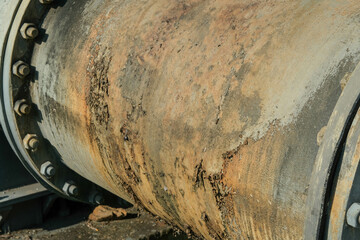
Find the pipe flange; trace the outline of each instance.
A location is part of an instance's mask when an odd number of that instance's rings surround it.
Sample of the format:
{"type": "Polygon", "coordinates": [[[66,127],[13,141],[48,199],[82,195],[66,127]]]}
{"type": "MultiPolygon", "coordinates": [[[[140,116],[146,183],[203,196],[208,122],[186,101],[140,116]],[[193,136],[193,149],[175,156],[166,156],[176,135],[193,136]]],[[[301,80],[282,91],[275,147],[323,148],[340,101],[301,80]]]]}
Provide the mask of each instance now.
{"type": "Polygon", "coordinates": [[[8,140],[11,146],[23,164],[32,174],[38,181],[48,189],[71,199],[94,204],[102,202],[105,200],[107,204],[117,201],[117,197],[81,176],[72,170],[63,163],[55,148],[51,144],[48,140],[43,139],[40,127],[37,120],[42,117],[36,106],[31,100],[31,86],[36,80],[31,72],[33,67],[30,68],[35,37],[40,42],[42,37],[39,33],[40,25],[44,16],[50,8],[48,4],[53,3],[53,0],[31,0],[29,1],[19,1],[17,11],[8,27],[8,35],[2,47],[4,48],[0,53],[0,73],[2,73],[2,85],[0,97],[1,125],[8,140]]]}

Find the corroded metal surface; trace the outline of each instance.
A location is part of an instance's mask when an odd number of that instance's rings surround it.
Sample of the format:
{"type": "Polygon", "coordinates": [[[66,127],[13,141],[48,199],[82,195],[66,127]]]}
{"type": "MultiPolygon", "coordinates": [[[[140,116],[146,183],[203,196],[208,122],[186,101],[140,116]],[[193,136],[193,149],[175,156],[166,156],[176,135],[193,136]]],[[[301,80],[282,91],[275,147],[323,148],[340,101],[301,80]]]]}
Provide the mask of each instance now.
{"type": "MultiPolygon", "coordinates": [[[[343,185],[341,177],[338,180],[336,176],[340,168],[344,168],[343,165],[349,165],[345,162],[350,160],[348,155],[342,156],[344,151],[343,147],[346,141],[349,141],[347,151],[349,151],[356,146],[356,135],[351,138],[351,128],[352,123],[356,124],[356,118],[354,121],[360,105],[360,65],[358,65],[354,71],[346,77],[347,83],[338,101],[328,122],[323,138],[324,138],[317,154],[312,174],[311,175],[306,206],[306,222],[304,234],[308,238],[315,236],[320,237],[326,235],[325,228],[325,224],[328,213],[328,209],[331,205],[331,194],[338,183],[343,185]]],[[[340,189],[349,195],[354,183],[345,188],[340,189]]],[[[340,207],[346,208],[346,206],[337,204],[336,211],[341,211],[340,207]]],[[[339,219],[336,221],[340,222],[343,221],[339,219]]],[[[335,230],[333,228],[330,232],[335,230]]]]}
{"type": "Polygon", "coordinates": [[[360,198],[358,192],[359,192],[358,181],[360,153],[360,109],[356,116],[351,127],[347,141],[344,147],[344,153],[337,179],[334,193],[331,204],[331,209],[329,216],[327,239],[355,239],[359,237],[359,230],[352,227],[346,224],[346,213],[350,206],[355,202],[359,202],[360,198]]]}
{"type": "Polygon", "coordinates": [[[39,32],[40,24],[46,15],[47,11],[51,7],[58,8],[62,3],[47,5],[42,4],[37,0],[21,0],[23,1],[5,2],[0,5],[6,9],[1,9],[0,18],[8,17],[0,30],[1,37],[0,41],[0,45],[3,49],[0,53],[0,83],[0,117],[1,127],[15,153],[28,171],[43,185],[48,189],[56,192],[66,197],[89,203],[95,204],[94,196],[105,201],[103,202],[109,204],[119,198],[105,191],[91,181],[85,179],[62,163],[55,148],[47,141],[43,138],[38,126],[37,122],[41,117],[30,99],[29,87],[29,83],[34,81],[36,77],[36,71],[34,67],[29,64],[31,60],[34,41],[41,45],[41,41],[46,41],[46,37],[45,33],[41,28],[39,32]],[[23,28],[27,28],[28,26],[32,26],[31,34],[35,34],[30,37],[24,36],[23,28]],[[51,173],[45,173],[43,168],[50,164],[52,167],[51,173]],[[79,192],[76,184],[81,184],[82,188],[79,192]],[[25,109],[20,110],[23,106],[26,103],[25,109]]]}
{"type": "Polygon", "coordinates": [[[326,125],[341,91],[340,82],[350,74],[358,63],[360,46],[359,1],[340,1],[238,1],[234,0],[214,1],[207,0],[171,1],[64,1],[64,6],[50,11],[42,26],[46,31],[48,39],[35,47],[32,63],[36,68],[38,78],[29,86],[33,101],[41,114],[40,127],[43,135],[56,148],[62,161],[76,172],[125,199],[141,204],[153,213],[186,230],[209,239],[300,239],[304,230],[306,197],[317,151],[317,132],[326,125]]]}

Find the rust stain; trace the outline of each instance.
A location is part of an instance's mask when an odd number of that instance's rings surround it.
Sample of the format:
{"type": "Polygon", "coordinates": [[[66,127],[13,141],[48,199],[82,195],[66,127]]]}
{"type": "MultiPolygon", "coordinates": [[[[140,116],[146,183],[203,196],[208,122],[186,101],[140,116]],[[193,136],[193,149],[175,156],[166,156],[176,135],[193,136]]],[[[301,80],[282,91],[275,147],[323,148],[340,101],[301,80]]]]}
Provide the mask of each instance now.
{"type": "Polygon", "coordinates": [[[209,239],[300,239],[303,231],[304,209],[308,179],[317,150],[315,128],[323,126],[332,107],[330,99],[337,93],[338,75],[332,72],[342,60],[353,54],[353,62],[358,61],[355,42],[345,46],[338,43],[353,33],[354,25],[350,25],[340,34],[338,30],[347,15],[344,6],[360,7],[356,2],[347,2],[337,8],[324,1],[302,5],[299,1],[236,1],[232,0],[216,1],[197,0],[181,1],[104,1],[100,7],[86,9],[78,22],[87,26],[77,37],[85,40],[80,43],[75,38],[74,55],[68,57],[64,76],[66,84],[58,87],[66,92],[70,115],[76,115],[80,123],[77,130],[67,132],[81,147],[70,145],[64,146],[82,153],[80,161],[92,161],[91,166],[77,169],[89,178],[118,195],[136,203],[189,233],[209,239]],[[329,19],[330,13],[340,12],[344,14],[329,19]],[[339,49],[336,54],[325,49],[339,49]]]}
{"type": "MultiPolygon", "coordinates": [[[[355,146],[349,146],[346,144],[345,148],[349,148],[354,147],[354,151],[345,150],[338,179],[336,183],[335,193],[331,204],[329,227],[329,232],[327,237],[330,239],[338,239],[343,237],[343,227],[346,220],[346,215],[349,197],[354,181],[358,167],[360,158],[360,140],[359,138],[355,146]],[[352,155],[348,155],[350,151],[352,155]]],[[[350,139],[354,133],[355,129],[357,128],[360,123],[359,119],[360,111],[358,111],[357,116],[354,120],[349,132],[348,139],[350,139]]]]}

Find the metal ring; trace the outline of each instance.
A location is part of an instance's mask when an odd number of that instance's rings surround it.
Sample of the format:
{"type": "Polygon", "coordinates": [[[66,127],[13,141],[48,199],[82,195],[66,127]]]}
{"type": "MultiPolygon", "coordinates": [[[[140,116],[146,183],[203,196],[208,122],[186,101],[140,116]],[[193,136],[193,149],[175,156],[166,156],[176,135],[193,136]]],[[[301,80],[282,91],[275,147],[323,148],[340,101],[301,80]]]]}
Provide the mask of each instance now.
{"type": "Polygon", "coordinates": [[[103,197],[107,203],[118,201],[117,197],[81,176],[62,163],[61,157],[56,154],[56,150],[47,140],[42,138],[40,129],[37,123],[37,119],[41,114],[34,109],[33,113],[27,114],[29,109],[24,109],[24,114],[19,114],[19,109],[14,110],[14,105],[18,106],[19,102],[30,104],[31,101],[29,91],[29,87],[34,79],[34,67],[31,74],[24,74],[16,72],[18,68],[13,69],[14,63],[23,63],[30,62],[34,45],[34,39],[24,37],[21,31],[22,26],[30,21],[33,28],[39,25],[41,20],[51,6],[42,4],[37,0],[23,0],[18,7],[5,42],[6,47],[4,53],[2,81],[0,85],[0,104],[1,124],[8,140],[11,146],[20,160],[27,169],[37,180],[48,189],[74,200],[96,204],[101,201],[95,201],[92,196],[103,197]]]}
{"type": "Polygon", "coordinates": [[[329,121],[323,140],[318,152],[310,181],[311,185],[309,186],[306,207],[304,239],[316,239],[321,238],[324,233],[325,235],[325,224],[326,220],[324,212],[327,210],[324,205],[329,202],[334,176],[341,152],[341,147],[346,140],[349,130],[360,104],[360,96],[359,92],[360,86],[360,63],[352,74],[334,109],[329,121]]]}

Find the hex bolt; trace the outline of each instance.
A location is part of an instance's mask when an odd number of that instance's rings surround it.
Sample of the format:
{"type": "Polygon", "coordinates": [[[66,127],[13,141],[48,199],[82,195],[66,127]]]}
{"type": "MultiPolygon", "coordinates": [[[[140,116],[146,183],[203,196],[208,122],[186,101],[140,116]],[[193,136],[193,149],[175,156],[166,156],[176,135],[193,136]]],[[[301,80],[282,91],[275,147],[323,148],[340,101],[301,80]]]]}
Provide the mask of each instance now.
{"type": "Polygon", "coordinates": [[[94,201],[95,203],[101,205],[99,204],[103,204],[104,200],[104,197],[100,194],[99,194],[95,196],[94,201]]]}
{"type": "Polygon", "coordinates": [[[71,181],[68,181],[67,183],[66,181],[62,189],[67,195],[72,196],[77,196],[78,194],[78,189],[76,185],[71,181]]]}
{"type": "Polygon", "coordinates": [[[23,78],[30,74],[30,69],[29,65],[24,62],[20,60],[21,61],[17,61],[13,66],[13,68],[12,70],[13,74],[19,77],[19,78],[23,78]]]}
{"type": "Polygon", "coordinates": [[[38,1],[42,4],[49,4],[53,2],[53,0],[40,0],[38,1]]]}
{"type": "Polygon", "coordinates": [[[35,25],[36,24],[28,23],[24,23],[20,29],[20,32],[23,38],[26,39],[33,39],[37,37],[39,32],[35,25]]]}
{"type": "Polygon", "coordinates": [[[52,163],[50,161],[46,161],[48,162],[43,163],[40,168],[40,173],[45,176],[45,177],[50,178],[54,176],[56,172],[56,170],[52,163]]]}
{"type": "Polygon", "coordinates": [[[29,150],[34,151],[38,148],[39,144],[39,141],[36,134],[28,134],[24,137],[23,141],[25,148],[29,150]]]}
{"type": "Polygon", "coordinates": [[[348,210],[346,214],[346,218],[347,224],[354,228],[360,228],[360,203],[353,203],[348,210]]]}
{"type": "Polygon", "coordinates": [[[104,203],[104,199],[103,194],[97,191],[94,191],[90,196],[89,201],[94,204],[100,205],[104,203]]]}
{"type": "Polygon", "coordinates": [[[16,101],[14,105],[14,110],[19,116],[26,115],[30,113],[31,107],[26,101],[25,99],[21,99],[21,100],[16,101]]]}
{"type": "Polygon", "coordinates": [[[73,185],[71,185],[68,190],[68,192],[69,194],[74,196],[78,195],[78,190],[77,186],[73,185]]]}

